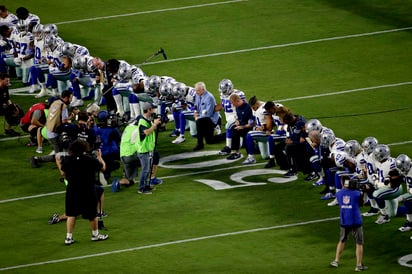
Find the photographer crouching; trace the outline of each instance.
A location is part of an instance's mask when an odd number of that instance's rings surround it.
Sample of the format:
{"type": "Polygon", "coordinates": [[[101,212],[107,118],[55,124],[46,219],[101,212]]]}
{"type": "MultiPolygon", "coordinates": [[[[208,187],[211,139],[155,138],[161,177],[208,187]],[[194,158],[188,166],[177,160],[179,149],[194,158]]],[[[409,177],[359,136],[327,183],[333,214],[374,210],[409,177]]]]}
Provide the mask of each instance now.
{"type": "Polygon", "coordinates": [[[111,177],[111,173],[115,170],[120,169],[120,145],[121,135],[119,125],[123,125],[123,121],[121,124],[116,118],[114,120],[112,115],[111,115],[105,110],[98,112],[97,119],[97,126],[94,127],[94,131],[96,136],[96,147],[101,149],[102,157],[106,164],[106,169],[100,176],[100,182],[105,185],[107,184],[107,180],[111,177]]]}

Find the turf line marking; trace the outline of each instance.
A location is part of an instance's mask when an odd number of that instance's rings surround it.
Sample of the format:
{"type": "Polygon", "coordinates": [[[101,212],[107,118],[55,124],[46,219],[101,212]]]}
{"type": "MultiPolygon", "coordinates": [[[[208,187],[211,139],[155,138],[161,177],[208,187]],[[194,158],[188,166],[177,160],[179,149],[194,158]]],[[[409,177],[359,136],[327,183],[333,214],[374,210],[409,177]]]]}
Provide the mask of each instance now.
{"type": "Polygon", "coordinates": [[[226,55],[242,53],[263,50],[279,48],[294,46],[309,44],[322,42],[329,41],[339,40],[353,38],[363,37],[377,35],[395,32],[407,31],[412,29],[412,27],[404,27],[406,28],[401,28],[384,30],[365,33],[355,34],[340,36],[325,38],[296,42],[267,46],[245,49],[230,51],[207,54],[195,56],[184,57],[172,59],[158,61],[148,62],[144,64],[146,65],[156,64],[163,63],[172,62],[186,60],[196,59],[226,55]]]}
{"type": "Polygon", "coordinates": [[[109,19],[112,19],[122,17],[126,17],[138,15],[155,13],[173,11],[189,9],[205,7],[212,6],[220,5],[229,4],[248,1],[249,0],[231,0],[233,1],[216,2],[203,4],[188,6],[179,7],[154,10],[131,13],[115,15],[99,17],[83,19],[78,20],[66,21],[55,23],[57,25],[70,24],[83,22],[94,21],[109,19]]]}
{"type": "Polygon", "coordinates": [[[230,232],[212,235],[186,239],[167,242],[137,247],[111,251],[92,254],[87,255],[68,258],[58,259],[53,260],[34,263],[12,266],[0,268],[0,271],[4,271],[9,270],[25,268],[34,266],[38,266],[50,264],[61,263],[63,262],[80,260],[98,257],[109,255],[118,254],[155,248],[160,247],[175,245],[205,240],[225,237],[244,234],[279,229],[301,226],[314,224],[324,222],[339,220],[339,217],[333,217],[329,218],[316,220],[297,223],[273,226],[253,229],[230,232]]]}
{"type": "Polygon", "coordinates": [[[47,193],[35,195],[22,197],[10,199],[4,200],[0,200],[0,204],[5,203],[11,202],[24,200],[31,199],[39,198],[43,197],[56,195],[60,194],[64,194],[67,192],[65,191],[61,191],[57,192],[47,193]]]}
{"type": "Polygon", "coordinates": [[[341,91],[333,92],[328,93],[311,95],[298,97],[281,99],[276,101],[282,102],[297,100],[307,99],[320,97],[337,95],[342,94],[357,92],[362,91],[366,91],[370,90],[387,88],[403,86],[412,84],[412,82],[402,82],[400,83],[386,84],[384,85],[367,87],[363,88],[354,89],[341,91]]]}

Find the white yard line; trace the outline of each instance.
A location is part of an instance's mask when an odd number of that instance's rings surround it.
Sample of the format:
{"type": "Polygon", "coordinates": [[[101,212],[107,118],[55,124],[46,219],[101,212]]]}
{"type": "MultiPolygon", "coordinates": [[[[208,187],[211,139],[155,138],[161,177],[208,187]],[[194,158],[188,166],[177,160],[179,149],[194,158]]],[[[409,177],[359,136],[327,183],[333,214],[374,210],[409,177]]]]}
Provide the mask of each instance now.
{"type": "Polygon", "coordinates": [[[136,12],[134,13],[122,14],[107,16],[91,18],[76,20],[60,22],[54,23],[57,25],[70,24],[83,22],[94,21],[110,19],[122,17],[126,17],[139,15],[164,12],[181,10],[197,8],[212,6],[220,5],[229,4],[240,2],[245,2],[249,0],[231,0],[233,1],[216,2],[203,4],[187,6],[172,8],[168,8],[155,10],[136,12]]]}
{"type": "Polygon", "coordinates": [[[201,55],[185,57],[178,58],[158,61],[149,62],[144,65],[147,65],[155,64],[187,60],[205,58],[226,55],[242,53],[256,51],[287,47],[296,46],[315,43],[330,41],[346,39],[362,37],[378,35],[395,32],[407,31],[412,29],[412,27],[404,27],[406,28],[401,28],[384,30],[364,33],[355,34],[317,39],[295,42],[267,46],[244,49],[230,51],[224,52],[213,53],[201,55]]]}
{"type": "Polygon", "coordinates": [[[122,249],[105,252],[88,254],[88,255],[73,257],[68,257],[60,259],[38,262],[0,268],[0,271],[4,271],[44,265],[51,264],[61,263],[63,262],[80,260],[110,255],[136,251],[174,245],[182,244],[186,243],[206,240],[239,235],[258,232],[279,229],[301,226],[314,224],[324,222],[334,221],[339,220],[339,217],[333,217],[329,218],[303,222],[259,228],[230,232],[218,234],[186,239],[167,242],[143,246],[137,246],[132,248],[122,249]]]}

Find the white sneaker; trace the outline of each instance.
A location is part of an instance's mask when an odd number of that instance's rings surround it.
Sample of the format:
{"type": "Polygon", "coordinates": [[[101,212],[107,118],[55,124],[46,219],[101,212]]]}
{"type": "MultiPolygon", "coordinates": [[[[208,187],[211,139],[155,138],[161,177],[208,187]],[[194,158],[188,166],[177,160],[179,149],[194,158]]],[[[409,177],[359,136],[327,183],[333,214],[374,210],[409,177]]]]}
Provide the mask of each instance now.
{"type": "Polygon", "coordinates": [[[46,89],[41,89],[41,90],[36,96],[35,94],[35,98],[40,98],[48,95],[48,93],[46,89]]]}
{"type": "Polygon", "coordinates": [[[74,243],[74,242],[73,238],[66,238],[65,241],[65,245],[70,245],[74,243]]]}
{"type": "Polygon", "coordinates": [[[406,221],[404,225],[399,228],[398,230],[402,232],[406,232],[412,230],[412,222],[410,222],[406,221]]]}
{"type": "Polygon", "coordinates": [[[378,219],[374,222],[377,224],[382,224],[390,222],[390,219],[388,215],[380,215],[378,219]]]}
{"type": "Polygon", "coordinates": [[[31,94],[38,90],[39,90],[39,89],[38,85],[31,85],[29,89],[29,93],[31,94]]]}
{"type": "Polygon", "coordinates": [[[74,95],[73,98],[70,104],[71,107],[79,107],[84,105],[84,101],[81,99],[77,99],[74,95]]]}
{"type": "Polygon", "coordinates": [[[185,137],[181,135],[179,136],[174,140],[171,142],[174,144],[179,144],[183,142],[185,142],[185,137]]]}
{"type": "Polygon", "coordinates": [[[39,147],[36,149],[36,153],[40,153],[39,154],[43,153],[42,147],[39,147]]]}
{"type": "Polygon", "coordinates": [[[336,198],[335,199],[327,204],[329,206],[334,206],[338,205],[338,202],[336,198]]]}
{"type": "Polygon", "coordinates": [[[256,162],[255,158],[251,157],[247,157],[245,161],[244,161],[241,163],[245,165],[248,164],[255,164],[256,162]]]}
{"type": "Polygon", "coordinates": [[[95,236],[92,235],[91,240],[94,241],[102,241],[108,239],[109,236],[106,234],[99,234],[95,236]]]}

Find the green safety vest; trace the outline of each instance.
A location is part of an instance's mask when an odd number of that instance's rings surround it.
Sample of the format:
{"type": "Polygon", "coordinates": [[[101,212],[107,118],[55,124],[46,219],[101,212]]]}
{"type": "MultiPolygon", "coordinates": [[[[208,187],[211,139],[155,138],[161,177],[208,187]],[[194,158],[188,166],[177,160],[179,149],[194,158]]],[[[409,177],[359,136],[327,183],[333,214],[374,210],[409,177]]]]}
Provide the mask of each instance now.
{"type": "Polygon", "coordinates": [[[138,129],[138,126],[134,125],[128,125],[124,130],[121,138],[120,147],[120,156],[130,156],[134,154],[137,150],[136,146],[135,144],[131,144],[131,137],[134,130],[138,129]]]}
{"type": "MultiPolygon", "coordinates": [[[[136,143],[137,152],[140,153],[145,153],[153,151],[155,147],[155,139],[156,137],[153,131],[152,134],[144,136],[143,141],[140,137],[140,130],[138,131],[138,135],[135,145],[136,143]]],[[[147,120],[144,118],[140,118],[138,123],[138,127],[143,126],[147,128],[150,128],[152,124],[147,120]]]]}

